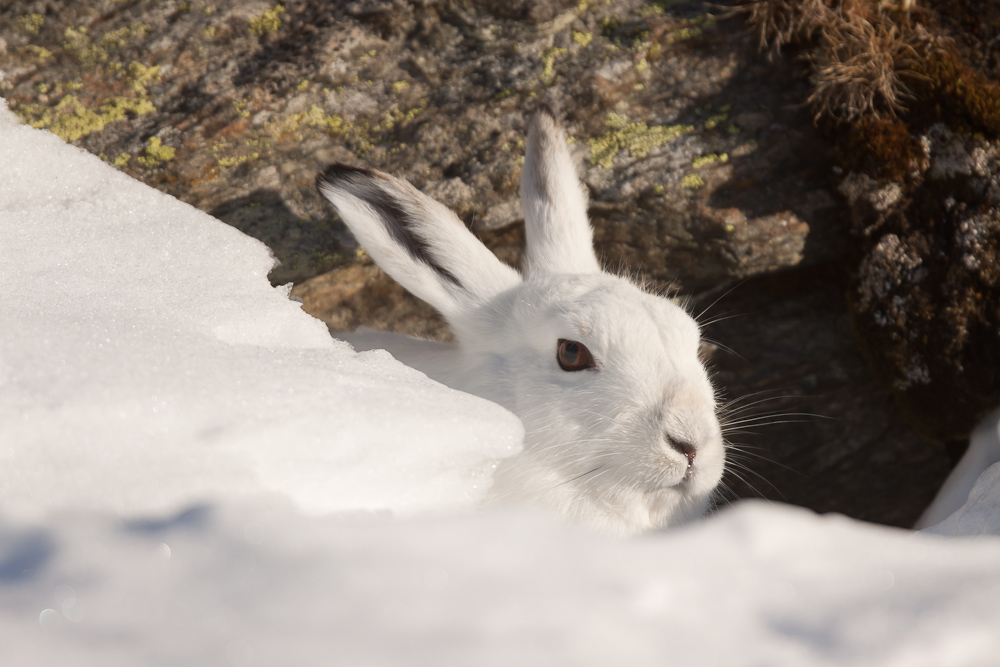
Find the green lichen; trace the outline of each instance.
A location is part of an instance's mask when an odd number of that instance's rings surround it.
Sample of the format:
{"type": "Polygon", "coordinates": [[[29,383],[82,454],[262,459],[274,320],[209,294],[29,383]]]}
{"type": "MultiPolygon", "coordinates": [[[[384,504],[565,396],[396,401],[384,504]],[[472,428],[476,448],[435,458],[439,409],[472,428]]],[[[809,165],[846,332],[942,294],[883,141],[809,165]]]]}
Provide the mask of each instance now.
{"type": "Polygon", "coordinates": [[[695,158],[692,162],[692,168],[697,169],[718,162],[728,162],[729,158],[727,153],[717,154],[713,153],[695,158]]]}
{"type": "Polygon", "coordinates": [[[124,119],[130,114],[138,116],[155,112],[155,106],[145,98],[137,98],[114,97],[106,99],[95,109],[87,108],[75,95],[69,94],[62,97],[57,104],[51,107],[35,104],[20,105],[15,112],[32,127],[48,130],[68,142],[73,142],[92,133],[101,131],[109,123],[124,119]]]}
{"type": "Polygon", "coordinates": [[[250,33],[258,37],[263,37],[276,32],[281,28],[282,22],[280,15],[286,11],[281,4],[277,4],[269,10],[265,10],[261,15],[254,17],[249,20],[249,29],[250,33]]]}
{"type": "Polygon", "coordinates": [[[215,37],[216,31],[216,27],[212,26],[207,26],[202,31],[203,36],[207,38],[207,39],[211,39],[215,37]]]}
{"type": "Polygon", "coordinates": [[[131,155],[127,153],[120,153],[112,162],[112,164],[117,167],[122,167],[126,165],[129,161],[131,159],[131,155]]]}
{"type": "Polygon", "coordinates": [[[302,91],[306,90],[309,86],[309,81],[307,80],[302,80],[296,87],[297,92],[298,91],[302,91]]]}
{"type": "Polygon", "coordinates": [[[35,13],[22,15],[17,18],[17,26],[23,31],[31,35],[37,35],[40,31],[44,23],[45,19],[44,15],[35,13]]]}
{"type": "Polygon", "coordinates": [[[682,186],[686,188],[694,190],[703,187],[705,183],[701,176],[695,173],[687,174],[682,181],[682,186]]]}
{"type": "Polygon", "coordinates": [[[693,132],[693,126],[649,126],[642,122],[629,123],[627,117],[610,111],[604,125],[610,129],[601,136],[587,140],[591,152],[590,163],[610,168],[615,157],[622,151],[628,151],[630,155],[636,158],[645,158],[650,151],[680,136],[693,132]]]}
{"type": "Polygon", "coordinates": [[[592,41],[593,37],[592,33],[584,31],[583,32],[577,31],[572,31],[572,37],[573,41],[578,44],[582,47],[586,47],[592,41]]]}
{"type": "Polygon", "coordinates": [[[539,78],[544,82],[549,83],[554,77],[554,63],[556,58],[569,52],[566,48],[558,47],[552,47],[543,52],[542,56],[543,70],[539,78]]]}
{"type": "Polygon", "coordinates": [[[408,82],[400,80],[402,81],[397,81],[392,84],[392,88],[394,92],[398,94],[410,86],[408,82]]]}
{"type": "Polygon", "coordinates": [[[175,149],[171,147],[164,145],[160,139],[154,136],[148,139],[144,153],[144,155],[137,158],[137,162],[148,168],[153,168],[158,167],[174,158],[175,154],[175,149]]]}

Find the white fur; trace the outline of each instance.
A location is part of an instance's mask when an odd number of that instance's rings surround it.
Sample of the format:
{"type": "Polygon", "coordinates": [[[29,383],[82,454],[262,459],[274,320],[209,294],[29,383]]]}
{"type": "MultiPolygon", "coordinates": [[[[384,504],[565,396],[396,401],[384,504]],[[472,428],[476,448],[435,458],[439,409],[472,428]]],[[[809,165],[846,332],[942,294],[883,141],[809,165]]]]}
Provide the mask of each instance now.
{"type": "Polygon", "coordinates": [[[346,173],[337,166],[319,179],[319,187],[378,264],[405,287],[440,310],[456,334],[457,346],[414,341],[390,334],[344,336],[358,348],[386,348],[404,362],[453,387],[493,400],[520,416],[525,426],[525,452],[498,467],[490,499],[544,507],[559,515],[619,536],[672,525],[700,516],[707,508],[723,472],[725,454],[712,386],[698,357],[699,327],[684,310],[667,299],[644,292],[628,280],[602,271],[594,255],[585,199],[560,130],[549,114],[541,113],[530,130],[521,189],[527,232],[525,279],[494,257],[448,210],[399,180],[377,172],[346,173]],[[558,339],[578,340],[592,352],[598,369],[569,372],[560,369],[556,354],[558,339]],[[417,256],[384,230],[400,223],[419,239],[417,256]],[[683,442],[695,448],[693,465],[672,443],[683,442]],[[402,207],[402,220],[387,220],[402,207]]]}

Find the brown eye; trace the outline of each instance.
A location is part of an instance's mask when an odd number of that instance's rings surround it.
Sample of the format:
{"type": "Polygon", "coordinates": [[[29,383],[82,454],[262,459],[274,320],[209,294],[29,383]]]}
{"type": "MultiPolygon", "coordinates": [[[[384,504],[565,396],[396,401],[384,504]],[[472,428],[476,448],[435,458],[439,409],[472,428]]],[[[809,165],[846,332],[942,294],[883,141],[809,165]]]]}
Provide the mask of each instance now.
{"type": "Polygon", "coordinates": [[[557,360],[561,368],[565,371],[577,371],[587,369],[595,368],[595,363],[592,355],[588,349],[581,343],[564,339],[559,339],[557,349],[557,360]]]}

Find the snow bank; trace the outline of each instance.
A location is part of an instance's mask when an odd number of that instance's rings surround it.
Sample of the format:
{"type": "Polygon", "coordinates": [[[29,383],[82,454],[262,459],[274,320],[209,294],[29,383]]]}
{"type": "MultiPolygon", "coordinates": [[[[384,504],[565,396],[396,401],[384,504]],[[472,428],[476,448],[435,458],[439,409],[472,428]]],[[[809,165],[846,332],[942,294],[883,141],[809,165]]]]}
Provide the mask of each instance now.
{"type": "Polygon", "coordinates": [[[47,133],[18,125],[16,118],[0,104],[0,402],[0,502],[7,511],[33,512],[66,507],[109,510],[128,514],[173,510],[185,504],[222,498],[258,498],[277,493],[310,512],[387,509],[399,512],[470,507],[484,494],[497,459],[519,452],[522,432],[517,418],[489,402],[442,387],[381,353],[355,354],[265,279],[274,261],[264,245],[187,205],[127,177],[95,158],[47,133]]]}
{"type": "MultiPolygon", "coordinates": [[[[503,514],[401,519],[315,515],[332,511],[388,509],[397,514],[468,507],[482,495],[496,460],[519,450],[521,430],[513,416],[481,400],[448,390],[378,353],[355,354],[265,281],[272,262],[264,246],[199,212],[137,183],[50,135],[19,126],[0,105],[0,656],[4,665],[206,665],[635,665],[693,664],[894,666],[995,665],[1000,649],[1000,538],[952,539],[885,529],[781,506],[747,503],[683,530],[618,543],[532,517],[503,514]]],[[[950,533],[1000,533],[1000,467],[983,476],[965,507],[938,530],[950,533]]]]}
{"type": "Polygon", "coordinates": [[[195,509],[163,521],[123,522],[92,515],[55,516],[47,525],[0,525],[0,549],[9,556],[0,566],[0,640],[6,664],[129,667],[137,665],[406,665],[410,666],[697,665],[894,666],[995,665],[1000,649],[1000,541],[934,538],[860,524],[840,517],[818,518],[805,510],[751,503],[685,530],[619,543],[522,517],[497,515],[445,520],[361,521],[310,519],[284,512],[252,513],[233,508],[195,509]]]}

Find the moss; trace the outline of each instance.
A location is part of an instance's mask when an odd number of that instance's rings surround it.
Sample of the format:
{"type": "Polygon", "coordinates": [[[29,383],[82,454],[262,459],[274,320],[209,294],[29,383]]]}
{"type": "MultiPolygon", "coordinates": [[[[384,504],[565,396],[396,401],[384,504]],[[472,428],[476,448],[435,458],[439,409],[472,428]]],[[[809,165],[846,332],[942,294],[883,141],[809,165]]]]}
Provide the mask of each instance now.
{"type": "Polygon", "coordinates": [[[18,27],[23,31],[31,35],[37,35],[44,24],[45,18],[42,14],[33,13],[19,16],[18,15],[17,22],[18,27]]]}
{"type": "Polygon", "coordinates": [[[160,139],[154,136],[148,139],[144,153],[144,155],[137,158],[137,162],[148,168],[155,168],[173,159],[175,155],[175,149],[171,147],[164,145],[160,139]]]}
{"type": "Polygon", "coordinates": [[[261,15],[254,17],[249,20],[249,28],[250,33],[258,37],[263,37],[276,32],[281,28],[282,22],[280,15],[286,11],[281,4],[277,4],[269,10],[265,10],[261,15]]]}
{"type": "Polygon", "coordinates": [[[144,98],[137,99],[133,98],[117,97],[108,98],[96,109],[89,109],[75,95],[69,94],[61,98],[57,104],[51,107],[34,104],[20,105],[15,112],[34,128],[47,129],[68,142],[73,142],[92,133],[100,131],[109,123],[124,119],[129,115],[145,115],[155,111],[153,104],[144,98]]]}
{"type": "Polygon", "coordinates": [[[914,167],[921,155],[921,151],[905,124],[899,118],[879,118],[865,116],[850,125],[837,150],[838,160],[845,171],[860,171],[882,181],[901,181],[914,167]]]}
{"type": "Polygon", "coordinates": [[[919,119],[920,115],[930,115],[923,121],[943,120],[955,129],[966,129],[985,133],[995,138],[1000,136],[1000,85],[969,68],[954,51],[939,50],[932,52],[914,67],[918,75],[911,85],[914,94],[927,103],[921,105],[917,113],[912,114],[914,119],[919,119]]]}
{"type": "Polygon", "coordinates": [[[610,111],[604,125],[610,129],[601,136],[587,140],[591,152],[590,163],[610,168],[616,155],[624,150],[634,157],[643,158],[653,149],[694,130],[693,126],[649,126],[643,122],[629,123],[626,117],[610,111]]]}

